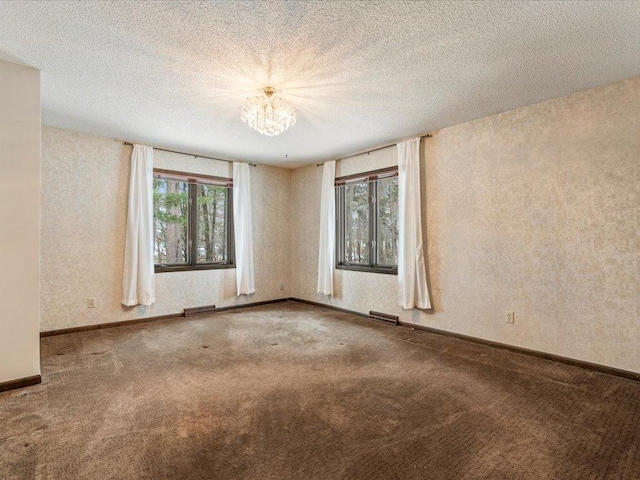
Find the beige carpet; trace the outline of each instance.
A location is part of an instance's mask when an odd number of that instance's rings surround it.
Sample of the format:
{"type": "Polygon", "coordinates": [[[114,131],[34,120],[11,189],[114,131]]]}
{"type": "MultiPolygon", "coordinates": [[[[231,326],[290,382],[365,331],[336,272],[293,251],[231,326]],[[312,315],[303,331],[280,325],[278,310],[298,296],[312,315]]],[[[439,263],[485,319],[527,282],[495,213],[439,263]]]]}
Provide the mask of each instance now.
{"type": "Polygon", "coordinates": [[[42,342],[43,385],[0,394],[0,479],[476,479],[640,479],[640,383],[401,327],[381,325],[354,316],[294,303],[282,303],[188,320],[182,319],[45,338],[42,342]]]}

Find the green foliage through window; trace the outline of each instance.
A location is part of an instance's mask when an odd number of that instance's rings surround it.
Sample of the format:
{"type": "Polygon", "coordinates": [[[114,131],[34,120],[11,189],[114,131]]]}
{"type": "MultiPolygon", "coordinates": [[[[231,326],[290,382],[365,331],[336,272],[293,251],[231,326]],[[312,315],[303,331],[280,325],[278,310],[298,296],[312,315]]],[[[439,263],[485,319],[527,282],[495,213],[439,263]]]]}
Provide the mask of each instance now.
{"type": "Polygon", "coordinates": [[[227,199],[227,188],[222,186],[212,185],[197,185],[198,223],[198,244],[197,249],[198,263],[204,263],[219,262],[226,263],[227,259],[227,224],[226,220],[228,204],[227,199]]]}
{"type": "Polygon", "coordinates": [[[336,188],[338,264],[342,266],[364,270],[368,269],[392,273],[397,272],[398,254],[398,178],[394,172],[386,172],[379,176],[363,174],[362,178],[338,184],[336,188]]]}
{"type": "Polygon", "coordinates": [[[369,265],[369,187],[367,182],[360,183],[348,184],[344,186],[345,206],[345,234],[344,245],[345,263],[369,265]]]}
{"type": "Polygon", "coordinates": [[[186,180],[186,173],[185,180],[178,178],[154,178],[154,223],[155,245],[154,250],[156,267],[164,269],[224,265],[231,265],[233,261],[232,234],[231,188],[225,184],[194,183],[186,180]]]}
{"type": "Polygon", "coordinates": [[[188,260],[188,183],[164,179],[154,179],[154,216],[155,238],[155,264],[186,264],[188,260]]]}

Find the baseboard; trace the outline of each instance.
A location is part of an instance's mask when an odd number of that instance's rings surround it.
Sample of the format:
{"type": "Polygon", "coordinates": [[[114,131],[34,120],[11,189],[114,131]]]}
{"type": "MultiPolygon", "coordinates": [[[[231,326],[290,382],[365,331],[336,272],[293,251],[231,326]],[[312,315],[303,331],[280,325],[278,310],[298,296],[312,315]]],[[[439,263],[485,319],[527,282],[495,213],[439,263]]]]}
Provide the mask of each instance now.
{"type": "Polygon", "coordinates": [[[640,381],[640,373],[615,368],[562,356],[525,348],[488,340],[466,335],[437,329],[405,322],[399,322],[400,326],[408,327],[418,330],[439,335],[458,339],[478,344],[506,350],[517,353],[566,364],[589,370],[625,378],[633,380],[640,381]]]}
{"type": "MultiPolygon", "coordinates": [[[[557,362],[633,380],[640,381],[640,373],[620,369],[525,348],[438,329],[410,323],[399,321],[398,325],[426,332],[458,339],[495,348],[498,348],[543,359],[557,362]]],[[[45,337],[103,329],[169,319],[184,317],[184,313],[179,313],[117,322],[107,323],[40,332],[40,338],[45,337]]],[[[213,314],[225,311],[248,308],[290,301],[320,307],[369,319],[369,315],[359,312],[323,303],[306,300],[293,297],[221,307],[217,308],[213,314]]],[[[40,383],[40,375],[0,384],[0,391],[27,386],[40,383]],[[10,386],[4,386],[14,384],[18,386],[10,386]]]]}
{"type": "MultiPolygon", "coordinates": [[[[399,321],[397,325],[457,339],[496,348],[502,349],[517,353],[566,364],[589,370],[634,380],[640,382],[640,373],[615,368],[580,360],[516,346],[511,345],[462,334],[447,331],[415,324],[399,321]]],[[[352,314],[359,316],[368,318],[368,315],[361,313],[322,303],[299,299],[293,297],[288,300],[330,309],[352,314]]]]}
{"type": "MultiPolygon", "coordinates": [[[[83,326],[40,332],[40,338],[52,336],[91,331],[150,322],[185,317],[184,313],[180,313],[157,316],[153,316],[130,320],[83,326]]],[[[201,315],[209,315],[224,311],[244,308],[255,307],[269,304],[285,302],[289,300],[288,298],[281,298],[272,300],[221,307],[217,308],[213,311],[206,312],[201,315]]],[[[191,314],[188,318],[193,318],[199,316],[195,314],[191,314]]]]}
{"type": "Polygon", "coordinates": [[[97,324],[84,326],[74,327],[63,329],[45,331],[40,333],[41,338],[52,336],[91,331],[143,323],[184,317],[184,313],[175,313],[177,314],[172,314],[157,316],[153,316],[130,320],[115,322],[97,324]]]}
{"type": "Polygon", "coordinates": [[[365,318],[369,319],[369,315],[359,312],[323,303],[306,300],[293,297],[288,298],[288,300],[291,301],[311,305],[329,309],[345,313],[356,315],[365,318]]]}
{"type": "Polygon", "coordinates": [[[0,392],[32,386],[41,383],[41,375],[37,375],[14,380],[0,383],[0,392]]]}
{"type": "Polygon", "coordinates": [[[245,308],[261,306],[271,304],[286,302],[290,300],[289,298],[281,298],[279,299],[269,300],[265,301],[250,303],[233,305],[222,307],[218,307],[215,312],[222,312],[230,310],[242,309],[245,308]]]}

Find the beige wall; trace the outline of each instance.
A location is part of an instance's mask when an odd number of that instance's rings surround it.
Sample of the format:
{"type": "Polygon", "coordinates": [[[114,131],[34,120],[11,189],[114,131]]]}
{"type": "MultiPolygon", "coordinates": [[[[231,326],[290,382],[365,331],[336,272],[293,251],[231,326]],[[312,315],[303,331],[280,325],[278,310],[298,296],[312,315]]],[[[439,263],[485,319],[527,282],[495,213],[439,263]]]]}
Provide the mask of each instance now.
{"type": "MultiPolygon", "coordinates": [[[[403,311],[396,305],[396,276],[336,270],[336,298],[328,299],[315,294],[316,284],[321,167],[310,166],[293,171],[292,250],[293,296],[363,312],[375,310],[401,315],[404,321],[619,368],[640,372],[640,163],[640,76],[629,80],[441,130],[422,144],[423,220],[427,231],[430,289],[434,306],[433,312],[403,311]],[[504,323],[506,310],[515,310],[515,324],[504,323]]],[[[395,147],[338,162],[337,176],[396,164],[395,147]]]]}
{"type": "Polygon", "coordinates": [[[0,277],[0,303],[2,310],[0,317],[0,383],[40,374],[39,345],[40,303],[39,297],[40,185],[40,74],[37,70],[0,61],[0,262],[2,273],[0,277]]]}
{"type": "MultiPolygon", "coordinates": [[[[251,169],[252,181],[256,294],[249,296],[235,297],[235,269],[160,273],[156,275],[156,304],[150,307],[127,308],[120,304],[121,292],[128,179],[131,148],[116,140],[44,126],[43,130],[42,241],[42,331],[133,319],[141,317],[179,313],[186,307],[210,305],[222,306],[289,297],[290,271],[290,202],[291,170],[260,166],[251,169]],[[96,309],[87,308],[87,298],[96,298],[96,309]],[[285,290],[277,289],[280,282],[284,283],[285,290]]],[[[232,176],[231,164],[164,152],[154,151],[154,162],[156,167],[203,174],[232,176]]]]}
{"type": "MultiPolygon", "coordinates": [[[[403,311],[396,306],[396,276],[337,270],[335,298],[328,299],[315,294],[316,281],[321,167],[309,166],[292,171],[262,166],[252,168],[257,292],[253,297],[236,299],[233,270],[156,274],[158,303],[151,307],[125,308],[119,304],[130,149],[115,140],[51,128],[43,128],[42,329],[47,330],[181,312],[186,307],[214,304],[219,306],[293,296],[363,312],[377,310],[400,315],[404,321],[634,371],[640,370],[640,117],[640,77],[441,130],[422,144],[423,212],[433,312],[403,311]],[[515,310],[516,324],[505,324],[505,310],[515,310]],[[96,298],[97,309],[86,309],[86,298],[96,298]],[[285,291],[278,290],[277,283],[284,282],[285,291]]],[[[229,164],[156,151],[156,166],[205,174],[230,175],[229,164]]],[[[337,176],[396,164],[394,147],[338,162],[337,176]]]]}

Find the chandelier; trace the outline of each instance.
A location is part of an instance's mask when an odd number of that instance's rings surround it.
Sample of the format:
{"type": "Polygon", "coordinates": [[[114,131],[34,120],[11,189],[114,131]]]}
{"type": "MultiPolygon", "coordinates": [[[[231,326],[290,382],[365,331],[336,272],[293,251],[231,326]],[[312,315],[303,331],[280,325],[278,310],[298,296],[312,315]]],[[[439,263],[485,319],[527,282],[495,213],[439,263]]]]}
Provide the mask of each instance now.
{"type": "Polygon", "coordinates": [[[260,133],[269,136],[275,136],[280,134],[296,123],[296,111],[289,103],[279,98],[274,96],[275,89],[271,87],[265,87],[263,90],[264,96],[260,96],[247,99],[243,106],[241,116],[242,120],[260,133]]]}

